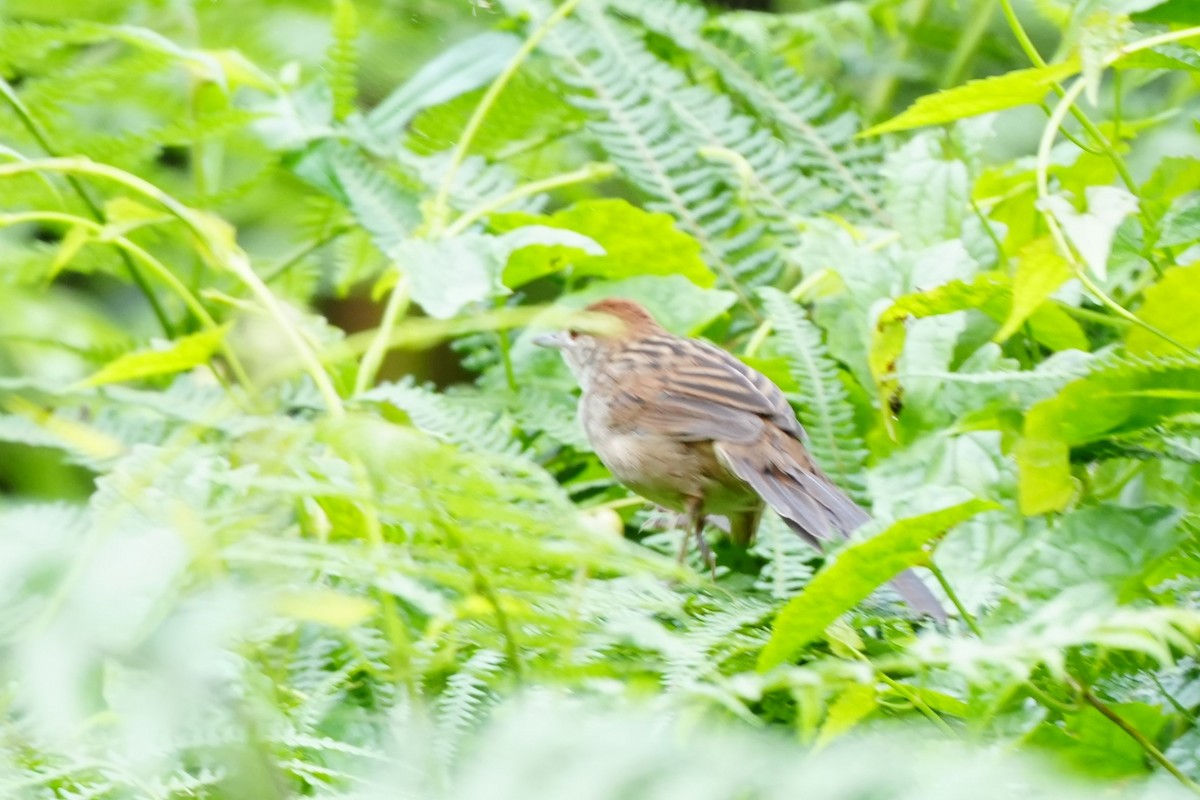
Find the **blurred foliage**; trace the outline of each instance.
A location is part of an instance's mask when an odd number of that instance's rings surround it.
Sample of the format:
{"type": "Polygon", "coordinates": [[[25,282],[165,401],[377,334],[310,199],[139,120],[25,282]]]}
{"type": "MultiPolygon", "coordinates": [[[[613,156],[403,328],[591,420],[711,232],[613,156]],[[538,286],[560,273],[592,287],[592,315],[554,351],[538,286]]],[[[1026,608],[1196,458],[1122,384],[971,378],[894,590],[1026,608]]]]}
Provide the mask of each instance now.
{"type": "Polygon", "coordinates": [[[1199,19],[1190,0],[778,0],[771,12],[708,9],[682,0],[289,0],[231,3],[8,0],[0,8],[0,536],[0,796],[16,798],[730,797],[987,797],[1182,796],[1200,790],[1200,325],[1199,19]],[[810,433],[813,452],[875,519],[838,552],[817,554],[769,516],[749,554],[717,541],[718,575],[670,560],[683,534],[610,480],[574,421],[574,384],[555,355],[532,347],[530,330],[564,325],[572,310],[605,295],[640,299],[672,330],[715,340],[782,385],[810,433]],[[942,628],[914,618],[878,585],[916,563],[956,612],[942,628]],[[395,350],[458,360],[472,379],[446,388],[379,377],[395,350]],[[333,304],[376,300],[380,318],[334,325],[333,304]]]}

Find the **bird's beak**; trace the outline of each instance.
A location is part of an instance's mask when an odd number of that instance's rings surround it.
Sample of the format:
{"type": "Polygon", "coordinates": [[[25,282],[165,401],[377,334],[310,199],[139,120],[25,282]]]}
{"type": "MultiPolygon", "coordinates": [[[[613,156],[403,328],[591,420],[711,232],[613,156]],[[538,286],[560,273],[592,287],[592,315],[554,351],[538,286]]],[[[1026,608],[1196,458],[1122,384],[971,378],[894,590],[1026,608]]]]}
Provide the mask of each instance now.
{"type": "Polygon", "coordinates": [[[555,349],[562,349],[567,344],[567,338],[565,332],[560,331],[552,333],[546,333],[535,336],[532,340],[536,346],[555,349]]]}

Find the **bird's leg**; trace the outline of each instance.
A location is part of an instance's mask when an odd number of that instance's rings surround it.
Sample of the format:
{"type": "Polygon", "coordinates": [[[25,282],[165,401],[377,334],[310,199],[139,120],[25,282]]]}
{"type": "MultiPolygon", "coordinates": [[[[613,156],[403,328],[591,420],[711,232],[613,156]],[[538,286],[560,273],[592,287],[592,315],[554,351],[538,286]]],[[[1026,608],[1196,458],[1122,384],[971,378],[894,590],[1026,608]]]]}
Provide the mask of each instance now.
{"type": "MultiPolygon", "coordinates": [[[[693,497],[687,500],[685,508],[691,527],[690,535],[695,537],[699,549],[705,563],[710,569],[713,579],[716,580],[716,562],[715,557],[703,534],[706,518],[703,512],[703,498],[693,497]]],[[[682,564],[687,551],[689,535],[685,534],[682,540],[679,560],[682,564]]]]}

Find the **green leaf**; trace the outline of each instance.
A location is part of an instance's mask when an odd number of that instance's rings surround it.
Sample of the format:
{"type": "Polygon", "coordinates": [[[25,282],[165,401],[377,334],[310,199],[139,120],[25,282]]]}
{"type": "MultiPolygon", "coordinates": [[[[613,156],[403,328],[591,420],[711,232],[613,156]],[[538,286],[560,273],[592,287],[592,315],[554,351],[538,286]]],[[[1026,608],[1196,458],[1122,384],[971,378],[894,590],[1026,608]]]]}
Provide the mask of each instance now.
{"type": "Polygon", "coordinates": [[[221,346],[233,324],[227,324],[220,327],[181,337],[165,343],[160,347],[128,353],[120,356],[80,383],[83,388],[117,382],[167,375],[191,369],[207,362],[221,346]]]}
{"type": "Polygon", "coordinates": [[[1150,361],[1143,362],[1123,362],[1070,383],[1056,396],[1034,405],[1026,416],[1022,440],[1014,448],[1019,468],[1019,501],[1022,512],[1031,515],[1060,510],[1067,505],[1075,491],[1069,461],[1071,447],[1145,429],[1182,414],[1200,413],[1200,363],[1192,361],[1150,361]]]}
{"type": "Polygon", "coordinates": [[[1026,104],[1039,102],[1054,85],[1080,70],[1079,62],[1073,60],[1044,67],[1019,70],[1002,75],[968,82],[964,85],[922,97],[900,114],[863,132],[860,136],[869,136],[943,123],[1026,104]]]}
{"type": "Polygon", "coordinates": [[[1024,245],[1017,257],[1017,264],[1013,282],[1013,302],[1007,318],[1001,328],[993,337],[993,341],[1003,342],[1012,336],[1047,298],[1071,277],[1070,266],[1058,252],[1050,237],[1043,237],[1024,245]]]}
{"type": "Polygon", "coordinates": [[[521,44],[521,38],[508,33],[488,32],[464,40],[445,50],[418,70],[416,74],[381,101],[367,116],[366,121],[375,134],[385,140],[399,135],[415,114],[423,109],[441,104],[490,82],[514,56],[521,44]]]}
{"type": "MultiPolygon", "coordinates": [[[[873,335],[869,357],[870,369],[881,395],[883,408],[888,408],[899,389],[896,379],[891,377],[906,340],[905,320],[910,317],[922,318],[976,308],[999,322],[1009,317],[1012,300],[1012,290],[1007,277],[997,272],[979,274],[970,284],[956,279],[932,290],[900,296],[879,316],[873,335]]],[[[1077,323],[1059,308],[1044,303],[1028,319],[1035,339],[1054,350],[1071,349],[1087,349],[1087,340],[1077,323]]]]}
{"type": "Polygon", "coordinates": [[[815,747],[822,747],[850,730],[873,712],[878,707],[875,686],[866,684],[850,684],[842,691],[831,705],[815,742],[815,747]]]}
{"type": "MultiPolygon", "coordinates": [[[[1166,270],[1160,280],[1145,290],[1143,304],[1137,311],[1137,317],[1190,348],[1200,347],[1200,327],[1197,323],[1197,311],[1200,307],[1200,264],[1187,267],[1177,267],[1166,270]]],[[[1172,355],[1179,349],[1163,338],[1140,327],[1129,327],[1125,342],[1128,350],[1133,355],[1172,355]]]]}
{"type": "Polygon", "coordinates": [[[999,507],[994,503],[979,499],[973,499],[943,509],[897,521],[881,533],[867,540],[854,542],[838,553],[813,579],[802,593],[788,602],[776,617],[770,639],[759,656],[758,669],[765,672],[792,659],[806,645],[821,635],[825,628],[895,575],[924,561],[927,557],[925,546],[948,529],[975,515],[999,507]]]}
{"type": "Polygon", "coordinates": [[[964,216],[968,212],[969,182],[966,166],[962,161],[944,158],[940,154],[940,144],[930,135],[920,135],[889,156],[883,170],[887,183],[886,197],[888,210],[904,243],[911,247],[930,246],[961,235],[964,216]]]}
{"type": "Polygon", "coordinates": [[[500,281],[503,247],[496,238],[477,233],[466,233],[453,238],[437,240],[409,239],[394,247],[389,255],[410,278],[412,298],[433,318],[447,318],[455,315],[469,304],[505,295],[510,292],[500,281]]]}
{"type": "MultiPolygon", "coordinates": [[[[534,224],[571,230],[590,238],[603,248],[604,254],[569,258],[574,275],[618,279],[639,275],[681,275],[701,287],[712,287],[716,277],[701,257],[700,243],[679,229],[670,215],[645,211],[621,199],[595,199],[581,202],[547,217],[524,214],[495,214],[490,217],[490,226],[499,231],[511,230],[518,225],[534,224]]],[[[529,251],[518,254],[505,272],[506,284],[513,288],[525,275],[545,275],[567,266],[562,250],[529,251]]]]}
{"type": "Polygon", "coordinates": [[[1158,3],[1151,7],[1133,14],[1133,21],[1160,24],[1195,25],[1200,24],[1200,5],[1196,4],[1194,0],[1167,0],[1167,2],[1158,3]]]}
{"type": "Polygon", "coordinates": [[[1120,600],[1126,600],[1145,590],[1144,580],[1159,560],[1179,544],[1185,534],[1178,526],[1184,511],[1164,506],[1146,506],[1134,508],[1104,504],[1072,511],[1041,538],[1031,558],[1020,570],[1019,586],[1032,594],[1052,596],[1071,586],[1100,582],[1108,586],[1120,600]]]}
{"type": "MultiPolygon", "coordinates": [[[[1082,774],[1094,779],[1107,778],[1112,779],[1146,775],[1149,771],[1147,755],[1138,742],[1092,706],[1083,706],[1079,712],[1067,716],[1060,724],[1045,722],[1038,726],[1026,740],[1034,746],[1052,751],[1082,774]]],[[[1152,742],[1167,722],[1161,710],[1143,703],[1112,703],[1110,708],[1152,742]]]]}
{"type": "Polygon", "coordinates": [[[1138,198],[1122,188],[1111,186],[1088,186],[1086,190],[1087,210],[1079,213],[1068,199],[1060,195],[1052,195],[1044,199],[1045,210],[1055,216],[1091,271],[1102,280],[1107,280],[1107,265],[1117,228],[1126,216],[1138,212],[1138,198]]]}
{"type": "Polygon", "coordinates": [[[1156,244],[1160,247],[1181,247],[1200,242],[1200,196],[1190,195],[1175,202],[1162,219],[1162,231],[1156,244]]]}

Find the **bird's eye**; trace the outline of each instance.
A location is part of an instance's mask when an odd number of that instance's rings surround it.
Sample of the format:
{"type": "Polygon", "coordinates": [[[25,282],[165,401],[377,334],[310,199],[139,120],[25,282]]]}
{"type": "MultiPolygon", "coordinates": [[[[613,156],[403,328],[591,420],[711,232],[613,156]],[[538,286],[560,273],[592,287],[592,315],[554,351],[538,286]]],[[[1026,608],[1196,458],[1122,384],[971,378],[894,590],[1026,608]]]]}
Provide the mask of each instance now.
{"type": "Polygon", "coordinates": [[[573,341],[579,337],[579,331],[572,329],[568,329],[567,334],[568,338],[573,341]]]}

